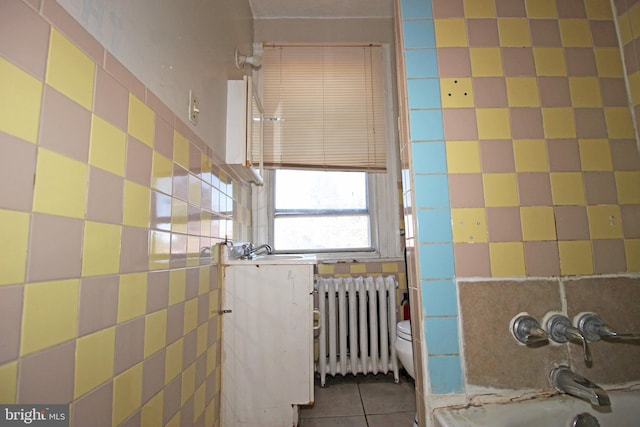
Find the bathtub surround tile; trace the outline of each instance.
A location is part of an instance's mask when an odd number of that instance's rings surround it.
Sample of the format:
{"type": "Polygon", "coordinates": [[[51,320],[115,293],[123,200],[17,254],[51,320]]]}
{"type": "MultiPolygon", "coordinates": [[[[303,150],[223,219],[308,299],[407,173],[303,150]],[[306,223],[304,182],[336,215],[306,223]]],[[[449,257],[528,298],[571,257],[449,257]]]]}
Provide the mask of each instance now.
{"type": "Polygon", "coordinates": [[[30,211],[33,201],[33,185],[32,180],[35,173],[36,161],[36,153],[37,147],[33,144],[20,139],[16,137],[0,131],[0,182],[12,182],[12,186],[6,185],[0,186],[0,208],[12,209],[22,211],[30,211]]]}
{"type": "Polygon", "coordinates": [[[425,340],[427,344],[427,351],[429,355],[448,355],[459,354],[460,350],[458,342],[458,316],[454,317],[427,317],[424,321],[424,326],[425,340]]]}
{"type": "Polygon", "coordinates": [[[454,243],[455,275],[458,277],[488,277],[491,275],[490,264],[489,245],[486,243],[454,243]]]}
{"type": "Polygon", "coordinates": [[[122,231],[121,256],[120,263],[120,273],[129,273],[147,271],[149,264],[149,230],[145,228],[123,226],[122,231]]]}
{"type": "Polygon", "coordinates": [[[452,394],[462,392],[464,388],[464,383],[461,364],[462,362],[460,356],[429,356],[428,361],[431,389],[434,394],[452,394]]]}
{"type": "Polygon", "coordinates": [[[94,107],[94,111],[97,115],[124,131],[127,131],[128,107],[128,90],[113,77],[102,68],[98,67],[96,75],[94,107]]]}

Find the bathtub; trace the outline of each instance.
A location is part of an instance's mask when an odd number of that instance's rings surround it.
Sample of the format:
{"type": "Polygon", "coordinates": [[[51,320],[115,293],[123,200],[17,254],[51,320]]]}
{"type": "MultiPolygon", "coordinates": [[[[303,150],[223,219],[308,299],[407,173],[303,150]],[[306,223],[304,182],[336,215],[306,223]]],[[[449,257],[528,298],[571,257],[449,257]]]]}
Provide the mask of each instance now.
{"type": "Polygon", "coordinates": [[[608,392],[611,402],[611,408],[597,408],[582,400],[566,395],[556,395],[551,397],[506,404],[488,404],[478,407],[471,407],[460,409],[442,408],[434,410],[435,427],[571,427],[573,419],[577,415],[585,412],[594,416],[599,422],[601,427],[640,427],[640,390],[632,391],[612,391],[608,392]]]}

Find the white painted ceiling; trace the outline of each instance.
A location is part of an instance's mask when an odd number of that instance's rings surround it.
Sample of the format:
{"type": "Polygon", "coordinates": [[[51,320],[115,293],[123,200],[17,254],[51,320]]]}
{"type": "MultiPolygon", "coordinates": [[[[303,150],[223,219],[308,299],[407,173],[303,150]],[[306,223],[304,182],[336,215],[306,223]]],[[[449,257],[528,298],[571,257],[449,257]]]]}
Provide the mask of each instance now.
{"type": "Polygon", "coordinates": [[[388,18],[393,16],[393,0],[249,0],[253,12],[254,18],[258,19],[281,18],[388,18]]]}

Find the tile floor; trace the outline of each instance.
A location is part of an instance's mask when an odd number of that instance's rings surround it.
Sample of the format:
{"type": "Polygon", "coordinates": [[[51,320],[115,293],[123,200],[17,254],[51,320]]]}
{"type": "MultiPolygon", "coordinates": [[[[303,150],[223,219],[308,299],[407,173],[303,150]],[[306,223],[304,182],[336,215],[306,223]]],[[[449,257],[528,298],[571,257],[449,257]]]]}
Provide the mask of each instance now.
{"type": "Polygon", "coordinates": [[[415,393],[413,380],[402,371],[399,384],[394,382],[393,374],[387,375],[354,375],[332,377],[327,375],[325,387],[320,387],[319,377],[315,379],[315,405],[300,408],[300,427],[412,427],[416,409],[415,404],[415,393]]]}

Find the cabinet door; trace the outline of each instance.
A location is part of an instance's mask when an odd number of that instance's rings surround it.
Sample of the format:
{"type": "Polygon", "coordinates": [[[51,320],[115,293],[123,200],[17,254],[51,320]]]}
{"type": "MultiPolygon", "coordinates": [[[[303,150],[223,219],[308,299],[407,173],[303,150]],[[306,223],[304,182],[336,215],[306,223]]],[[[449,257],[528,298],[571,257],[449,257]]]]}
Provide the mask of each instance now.
{"type": "Polygon", "coordinates": [[[223,376],[222,380],[223,426],[292,426],[293,404],[306,404],[313,400],[312,329],[312,291],[313,265],[254,265],[226,266],[225,275],[223,308],[232,311],[223,316],[223,376]]]}

